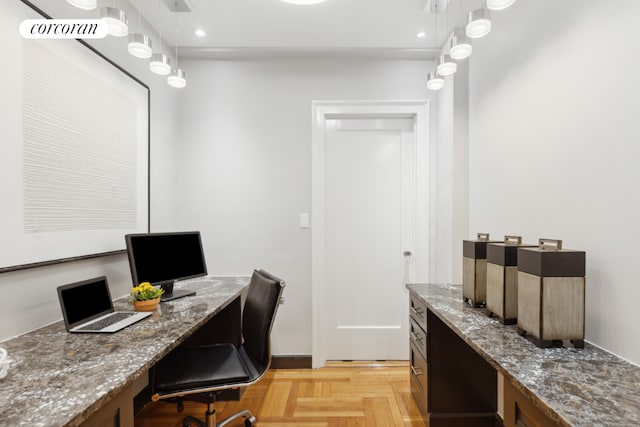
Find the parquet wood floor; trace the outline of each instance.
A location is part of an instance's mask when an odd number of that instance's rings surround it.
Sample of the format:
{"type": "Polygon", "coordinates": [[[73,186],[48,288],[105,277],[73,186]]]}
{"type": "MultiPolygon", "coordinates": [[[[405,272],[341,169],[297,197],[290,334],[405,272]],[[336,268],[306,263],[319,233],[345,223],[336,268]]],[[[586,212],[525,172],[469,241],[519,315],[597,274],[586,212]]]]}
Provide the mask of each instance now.
{"type": "MultiPolygon", "coordinates": [[[[247,389],[239,402],[216,402],[218,421],[241,409],[250,409],[257,419],[256,427],[372,427],[395,426],[401,427],[424,426],[410,393],[408,362],[329,362],[325,368],[313,370],[270,370],[260,382],[247,389]]],[[[175,404],[159,402],[147,405],[136,418],[135,427],[180,427],[183,415],[193,415],[202,419],[207,405],[187,401],[183,413],[177,413],[175,404]]],[[[243,426],[242,420],[238,420],[233,426],[243,426]]]]}

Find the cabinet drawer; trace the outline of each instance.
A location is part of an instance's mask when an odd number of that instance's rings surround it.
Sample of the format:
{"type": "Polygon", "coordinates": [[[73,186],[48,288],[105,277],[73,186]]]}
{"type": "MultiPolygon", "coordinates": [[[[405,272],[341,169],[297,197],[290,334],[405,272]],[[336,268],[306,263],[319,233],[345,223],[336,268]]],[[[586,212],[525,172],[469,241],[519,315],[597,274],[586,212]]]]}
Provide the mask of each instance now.
{"type": "Polygon", "coordinates": [[[424,331],[428,331],[427,324],[427,308],[425,303],[420,300],[416,295],[410,294],[410,315],[415,321],[424,331]]]}
{"type": "Polygon", "coordinates": [[[425,360],[429,361],[428,344],[428,336],[424,330],[419,326],[413,318],[410,318],[410,340],[412,345],[415,346],[418,351],[425,360]]]}
{"type": "Polygon", "coordinates": [[[413,344],[410,344],[410,386],[412,396],[422,416],[426,418],[428,407],[428,365],[426,361],[413,344]]]}
{"type": "Polygon", "coordinates": [[[558,425],[544,414],[541,409],[537,407],[512,385],[511,381],[505,378],[504,381],[504,427],[554,427],[558,425]]]}

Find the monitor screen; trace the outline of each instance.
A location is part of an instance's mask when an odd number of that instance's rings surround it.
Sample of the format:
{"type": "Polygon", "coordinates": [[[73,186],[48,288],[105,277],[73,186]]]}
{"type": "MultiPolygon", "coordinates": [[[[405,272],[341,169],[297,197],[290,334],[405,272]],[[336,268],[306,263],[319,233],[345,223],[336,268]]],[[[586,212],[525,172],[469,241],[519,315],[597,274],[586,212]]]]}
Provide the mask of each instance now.
{"type": "Polygon", "coordinates": [[[199,231],[193,232],[152,233],[140,234],[130,234],[125,237],[131,272],[134,286],[144,282],[149,282],[153,285],[166,285],[176,280],[208,275],[199,231]]]}

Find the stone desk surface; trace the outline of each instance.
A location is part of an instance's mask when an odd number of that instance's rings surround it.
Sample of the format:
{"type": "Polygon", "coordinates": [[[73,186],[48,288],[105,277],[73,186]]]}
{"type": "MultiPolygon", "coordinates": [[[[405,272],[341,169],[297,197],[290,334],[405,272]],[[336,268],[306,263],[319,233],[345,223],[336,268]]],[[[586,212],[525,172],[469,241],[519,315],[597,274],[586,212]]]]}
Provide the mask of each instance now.
{"type": "MultiPolygon", "coordinates": [[[[197,291],[197,295],[162,303],[152,316],[114,334],[69,334],[61,321],[52,324],[1,343],[13,361],[7,377],[0,381],[0,426],[76,426],[80,424],[142,375],[166,354],[242,293],[249,281],[248,277],[210,277],[190,280],[176,285],[176,289],[182,287],[197,291]]],[[[114,303],[116,311],[132,309],[123,297],[114,303]]]]}
{"type": "Polygon", "coordinates": [[[426,284],[408,284],[407,288],[427,304],[430,310],[505,377],[505,381],[509,381],[560,426],[640,426],[640,368],[587,342],[584,349],[566,348],[539,348],[517,334],[515,326],[504,326],[486,315],[484,310],[472,308],[462,302],[462,289],[460,285],[426,284]]]}

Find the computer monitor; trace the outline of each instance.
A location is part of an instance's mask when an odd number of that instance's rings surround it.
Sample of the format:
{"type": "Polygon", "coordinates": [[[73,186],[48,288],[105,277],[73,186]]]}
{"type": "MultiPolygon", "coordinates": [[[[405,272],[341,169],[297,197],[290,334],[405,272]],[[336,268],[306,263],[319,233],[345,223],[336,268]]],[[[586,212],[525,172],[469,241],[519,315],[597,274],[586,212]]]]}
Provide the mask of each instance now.
{"type": "Polygon", "coordinates": [[[160,286],[166,291],[161,300],[169,300],[195,293],[193,291],[179,290],[173,290],[174,281],[208,275],[201,240],[200,232],[196,231],[185,232],[150,233],[138,234],[127,234],[125,238],[133,284],[135,286],[143,282],[149,282],[155,286],[160,286]]]}

